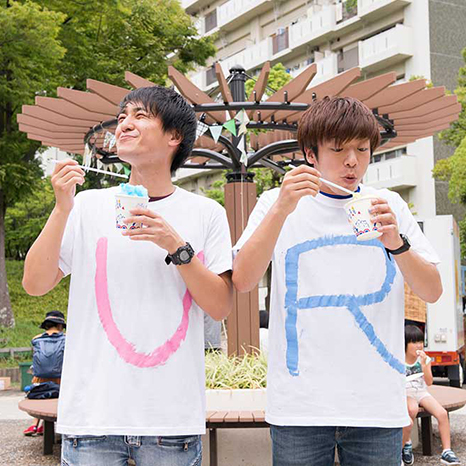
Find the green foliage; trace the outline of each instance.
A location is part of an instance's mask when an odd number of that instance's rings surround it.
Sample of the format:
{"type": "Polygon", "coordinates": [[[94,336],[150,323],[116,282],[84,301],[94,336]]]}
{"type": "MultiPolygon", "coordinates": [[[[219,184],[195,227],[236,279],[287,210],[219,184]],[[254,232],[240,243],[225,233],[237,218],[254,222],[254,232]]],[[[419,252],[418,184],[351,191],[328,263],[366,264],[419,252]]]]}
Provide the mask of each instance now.
{"type": "MultiPolygon", "coordinates": [[[[275,92],[280,89],[292,80],[292,76],[287,72],[283,64],[278,63],[271,68],[268,81],[268,86],[265,91],[265,95],[270,96],[275,92]]],[[[250,79],[245,82],[246,88],[246,94],[248,98],[253,89],[255,84],[255,80],[250,79]]]]}
{"type": "Polygon", "coordinates": [[[10,296],[16,320],[16,326],[13,328],[6,328],[0,327],[0,347],[25,347],[30,345],[30,339],[42,332],[39,326],[45,316],[46,312],[56,309],[61,311],[66,315],[67,309],[69,286],[69,277],[64,278],[57,286],[56,288],[44,296],[38,297],[29,296],[24,290],[21,285],[24,263],[21,261],[6,261],[10,296]]]}
{"type": "MultiPolygon", "coordinates": [[[[413,75],[409,78],[409,82],[415,81],[421,79],[426,79],[424,76],[420,75],[413,75]]],[[[426,88],[432,88],[433,86],[433,84],[431,80],[426,80],[426,88]]]]}
{"type": "Polygon", "coordinates": [[[353,12],[354,9],[357,9],[357,5],[358,1],[356,0],[346,0],[345,5],[346,11],[349,13],[353,12]]]}
{"type": "Polygon", "coordinates": [[[440,160],[435,166],[433,173],[434,177],[441,180],[449,181],[449,198],[454,202],[460,202],[466,204],[466,135],[463,140],[452,156],[446,159],[440,160]]]}
{"type": "MultiPolygon", "coordinates": [[[[272,169],[266,168],[256,168],[251,170],[255,174],[254,178],[257,188],[257,196],[260,197],[263,192],[280,186],[284,176],[272,169]]],[[[224,171],[221,178],[215,181],[209,189],[202,188],[202,192],[208,197],[215,200],[224,206],[224,187],[226,183],[226,179],[225,175],[228,171],[224,171]]]]}
{"type": "Polygon", "coordinates": [[[267,362],[265,355],[261,353],[257,354],[248,354],[241,357],[228,357],[224,352],[213,352],[206,354],[205,358],[206,386],[207,389],[254,389],[266,387],[267,362]]]}
{"type": "Polygon", "coordinates": [[[201,190],[207,197],[212,199],[216,201],[224,207],[224,188],[226,181],[225,175],[226,171],[224,171],[221,178],[213,182],[209,189],[201,188],[201,190]]]}
{"type": "Polygon", "coordinates": [[[35,3],[27,2],[9,2],[11,7],[0,6],[0,181],[0,187],[4,200],[3,212],[13,202],[31,193],[40,177],[41,171],[34,159],[34,154],[39,145],[37,142],[28,140],[24,134],[17,131],[15,116],[23,104],[33,104],[36,93],[49,93],[57,83],[55,79],[57,66],[66,51],[59,43],[57,39],[64,16],[60,13],[47,11],[35,3]]]}
{"type": "Polygon", "coordinates": [[[12,259],[24,259],[27,252],[43,228],[54,206],[55,200],[54,193],[49,180],[41,180],[37,190],[26,199],[19,201],[12,207],[8,209],[5,219],[5,247],[6,257],[12,259]]]}
{"type": "Polygon", "coordinates": [[[69,0],[36,0],[36,2],[52,10],[65,14],[59,37],[60,41],[66,49],[66,55],[58,70],[67,85],[80,89],[85,89],[86,79],[91,78],[123,86],[128,86],[124,80],[124,71],[128,70],[159,84],[166,85],[167,56],[171,56],[170,63],[183,72],[189,71],[194,63],[205,65],[206,59],[216,53],[212,38],[197,38],[197,32],[192,18],[187,15],[177,0],[104,0],[97,2],[80,2],[69,0]]]}

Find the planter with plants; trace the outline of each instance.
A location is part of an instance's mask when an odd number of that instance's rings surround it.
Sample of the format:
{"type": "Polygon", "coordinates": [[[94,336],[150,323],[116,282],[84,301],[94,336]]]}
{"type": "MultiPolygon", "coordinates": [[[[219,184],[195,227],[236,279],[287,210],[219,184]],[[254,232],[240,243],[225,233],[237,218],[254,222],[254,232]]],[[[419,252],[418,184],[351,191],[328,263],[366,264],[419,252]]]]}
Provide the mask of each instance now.
{"type": "Polygon", "coordinates": [[[259,410],[265,409],[266,399],[266,384],[267,362],[265,355],[260,353],[238,357],[229,357],[223,352],[211,352],[206,355],[205,363],[206,367],[206,398],[208,411],[226,411],[259,410]]]}

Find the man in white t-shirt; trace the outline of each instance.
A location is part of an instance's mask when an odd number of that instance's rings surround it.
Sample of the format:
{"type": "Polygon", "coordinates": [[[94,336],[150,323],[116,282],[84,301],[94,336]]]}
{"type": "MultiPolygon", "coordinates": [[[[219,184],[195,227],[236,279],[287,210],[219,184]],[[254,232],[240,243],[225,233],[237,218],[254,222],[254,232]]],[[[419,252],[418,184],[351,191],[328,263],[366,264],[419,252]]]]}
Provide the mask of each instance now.
{"type": "Polygon", "coordinates": [[[342,466],[400,466],[402,427],[408,425],[405,390],[403,330],[404,318],[404,281],[424,300],[432,302],[440,298],[442,287],[436,265],[438,258],[402,199],[397,193],[360,186],[374,150],[380,143],[379,127],[373,113],[359,101],[349,98],[325,98],[312,104],[299,121],[298,141],[308,163],[287,173],[280,189],[271,190],[261,196],[237,245],[232,280],[239,291],[246,292],[255,287],[272,260],[273,271],[269,335],[269,363],[266,419],[271,425],[274,466],[329,466],[334,464],[336,447],[342,466]],[[383,236],[369,241],[357,241],[344,210],[345,203],[351,198],[326,185],[320,177],[350,190],[376,196],[372,209],[373,219],[383,236]]]}
{"type": "Polygon", "coordinates": [[[205,433],[204,311],[217,320],[225,318],[232,307],[231,265],[231,240],[225,211],[218,203],[175,187],[170,176],[190,155],[195,138],[196,118],[193,110],[183,98],[173,90],[156,86],[135,90],[127,95],[121,104],[115,136],[119,158],[132,166],[129,184],[146,186],[150,197],[148,209],[138,208],[130,212],[145,226],[139,229],[117,229],[115,219],[115,194],[120,188],[82,191],[75,197],[76,185],[84,182],[84,173],[72,159],[58,163],[52,176],[56,205],[46,225],[26,257],[23,284],[29,294],[42,295],[53,289],[64,276],[71,274],[68,316],[68,330],[58,414],[57,431],[63,434],[62,465],[124,465],[132,457],[138,466],[188,466],[201,464],[201,434],[205,433]]]}

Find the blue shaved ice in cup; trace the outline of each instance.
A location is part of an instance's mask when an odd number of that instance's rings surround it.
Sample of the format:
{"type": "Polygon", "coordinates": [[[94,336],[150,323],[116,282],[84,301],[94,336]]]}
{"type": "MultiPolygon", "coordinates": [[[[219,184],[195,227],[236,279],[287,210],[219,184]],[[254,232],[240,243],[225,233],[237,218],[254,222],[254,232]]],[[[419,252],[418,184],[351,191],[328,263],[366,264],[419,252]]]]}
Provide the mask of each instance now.
{"type": "Polygon", "coordinates": [[[125,224],[123,221],[133,215],[129,212],[137,207],[147,208],[148,206],[149,198],[147,189],[143,186],[135,186],[128,183],[120,183],[120,192],[115,194],[116,224],[116,228],[121,230],[141,228],[143,227],[142,222],[134,222],[131,224],[125,224]]]}

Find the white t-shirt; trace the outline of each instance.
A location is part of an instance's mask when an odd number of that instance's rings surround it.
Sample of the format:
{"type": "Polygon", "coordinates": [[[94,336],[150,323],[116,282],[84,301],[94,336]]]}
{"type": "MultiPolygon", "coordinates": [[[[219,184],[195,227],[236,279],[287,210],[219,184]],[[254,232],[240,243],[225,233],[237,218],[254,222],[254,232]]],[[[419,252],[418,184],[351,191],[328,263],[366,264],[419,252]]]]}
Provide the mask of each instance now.
{"type": "MultiPolygon", "coordinates": [[[[269,361],[266,421],[274,425],[311,426],[398,427],[408,425],[405,390],[404,337],[404,280],[393,259],[389,259],[381,242],[377,240],[358,242],[349,223],[343,206],[349,200],[332,198],[319,193],[315,198],[308,196],[300,200],[296,209],[287,219],[277,240],[272,259],[272,284],[269,335],[269,361]]],[[[396,214],[401,232],[409,237],[413,249],[429,262],[438,263],[437,256],[399,195],[387,190],[378,190],[361,186],[361,195],[374,194],[387,200],[396,214]]],[[[263,193],[251,215],[246,229],[234,249],[238,251],[250,237],[278,197],[279,188],[263,193]]]]}
{"type": "MultiPolygon", "coordinates": [[[[115,225],[115,194],[118,188],[85,191],[76,196],[75,205],[68,221],[62,245],[59,265],[64,274],[71,274],[67,336],[58,412],[57,432],[78,435],[192,435],[205,433],[204,328],[203,312],[192,299],[176,266],[165,264],[166,251],[149,241],[133,241],[122,235],[115,225]]],[[[189,243],[211,271],[220,274],[231,269],[231,241],[225,210],[214,201],[177,188],[171,196],[149,204],[149,208],[160,215],[189,243]]]]}

